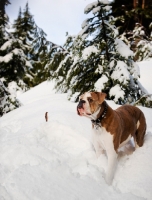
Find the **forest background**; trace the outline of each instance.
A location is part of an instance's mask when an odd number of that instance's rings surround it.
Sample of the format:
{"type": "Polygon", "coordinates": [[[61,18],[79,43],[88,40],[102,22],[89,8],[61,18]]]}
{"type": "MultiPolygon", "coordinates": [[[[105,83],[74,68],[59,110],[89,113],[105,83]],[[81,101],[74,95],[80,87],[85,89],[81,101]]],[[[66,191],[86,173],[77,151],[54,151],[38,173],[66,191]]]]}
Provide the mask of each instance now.
{"type": "Polygon", "coordinates": [[[70,100],[77,101],[79,95],[84,92],[89,90],[102,91],[107,93],[107,99],[112,100],[119,104],[129,103],[134,105],[138,104],[152,108],[152,98],[143,87],[138,80],[140,74],[137,62],[152,58],[152,2],[149,0],[133,0],[128,2],[128,0],[115,0],[113,3],[106,0],[99,0],[86,6],[84,10],[88,17],[82,24],[82,28],[79,33],[75,35],[70,35],[67,31],[67,36],[64,46],[56,45],[53,41],[48,41],[46,33],[36,24],[33,16],[30,11],[28,3],[26,4],[24,9],[20,8],[16,19],[11,26],[9,22],[9,17],[6,12],[6,6],[11,6],[9,0],[0,0],[0,116],[20,106],[21,105],[17,98],[18,93],[24,92],[48,79],[55,79],[56,85],[56,89],[63,93],[68,92],[70,100]]]}

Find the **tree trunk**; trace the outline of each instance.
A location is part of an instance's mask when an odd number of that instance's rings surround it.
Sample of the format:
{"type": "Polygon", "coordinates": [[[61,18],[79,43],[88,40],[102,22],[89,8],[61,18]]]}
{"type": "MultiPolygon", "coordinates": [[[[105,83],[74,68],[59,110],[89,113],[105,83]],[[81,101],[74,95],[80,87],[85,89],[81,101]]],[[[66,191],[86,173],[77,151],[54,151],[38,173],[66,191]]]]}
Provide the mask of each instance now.
{"type": "Polygon", "coordinates": [[[145,0],[142,0],[142,9],[146,8],[145,7],[145,0]]]}
{"type": "MultiPolygon", "coordinates": [[[[145,0],[142,0],[142,8],[144,11],[145,7],[145,0]]],[[[140,23],[142,24],[143,20],[143,14],[142,12],[140,23]]]]}
{"type": "Polygon", "coordinates": [[[106,50],[105,48],[106,52],[107,59],[109,62],[110,59],[108,49],[107,36],[106,37],[105,27],[104,20],[102,18],[102,23],[104,34],[104,38],[106,45],[106,50]]]}
{"type": "Polygon", "coordinates": [[[134,8],[138,7],[139,1],[137,0],[133,0],[133,6],[134,8]]]}
{"type": "MultiPolygon", "coordinates": [[[[135,11],[134,19],[136,24],[138,22],[139,24],[140,21],[139,16],[135,11]]],[[[139,0],[133,0],[133,6],[136,11],[136,7],[137,8],[139,4],[139,0]]]]}

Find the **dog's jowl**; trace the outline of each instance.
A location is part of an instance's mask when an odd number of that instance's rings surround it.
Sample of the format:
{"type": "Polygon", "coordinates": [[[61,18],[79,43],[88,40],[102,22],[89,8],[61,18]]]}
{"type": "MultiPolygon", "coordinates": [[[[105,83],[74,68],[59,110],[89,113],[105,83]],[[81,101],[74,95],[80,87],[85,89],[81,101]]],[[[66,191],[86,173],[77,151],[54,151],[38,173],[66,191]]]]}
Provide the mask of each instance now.
{"type": "Polygon", "coordinates": [[[93,129],[92,134],[92,141],[98,158],[105,150],[108,160],[108,165],[105,179],[108,184],[111,184],[113,179],[117,162],[117,155],[118,149],[124,145],[133,137],[135,144],[135,149],[142,146],[144,142],[144,138],[146,130],[146,122],[145,117],[142,111],[138,108],[134,106],[128,105],[124,105],[119,107],[118,109],[114,110],[107,104],[105,100],[106,94],[98,92],[87,92],[80,96],[79,103],[77,107],[77,113],[81,116],[87,117],[91,119],[93,129]]]}

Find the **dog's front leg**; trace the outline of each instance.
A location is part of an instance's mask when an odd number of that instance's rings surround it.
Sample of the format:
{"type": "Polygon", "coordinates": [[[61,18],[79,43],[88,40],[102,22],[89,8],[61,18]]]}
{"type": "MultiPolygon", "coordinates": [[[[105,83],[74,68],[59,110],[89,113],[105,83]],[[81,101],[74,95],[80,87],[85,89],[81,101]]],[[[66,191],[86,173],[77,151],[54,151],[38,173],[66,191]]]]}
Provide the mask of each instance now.
{"type": "Polygon", "coordinates": [[[100,155],[104,153],[104,150],[99,140],[99,136],[97,135],[100,133],[96,132],[98,131],[92,130],[92,141],[96,154],[96,155],[98,159],[100,155]]]}
{"type": "Polygon", "coordinates": [[[108,164],[106,173],[106,177],[105,179],[108,185],[110,185],[112,182],[116,168],[117,162],[117,155],[118,157],[117,153],[114,148],[113,135],[109,134],[111,133],[106,133],[105,139],[104,142],[106,148],[106,152],[108,159],[108,164]]]}
{"type": "Polygon", "coordinates": [[[109,149],[105,152],[107,152],[108,161],[108,165],[106,175],[106,179],[105,179],[107,184],[110,185],[111,185],[115,172],[117,164],[117,154],[114,149],[109,149]]]}

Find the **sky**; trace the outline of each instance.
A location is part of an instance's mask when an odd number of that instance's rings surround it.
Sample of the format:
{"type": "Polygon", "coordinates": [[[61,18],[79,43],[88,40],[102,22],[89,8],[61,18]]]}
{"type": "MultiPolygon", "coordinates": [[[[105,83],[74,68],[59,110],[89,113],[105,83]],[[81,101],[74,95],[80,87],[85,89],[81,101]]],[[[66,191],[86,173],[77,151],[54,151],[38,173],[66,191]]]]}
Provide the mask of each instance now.
{"type": "MultiPolygon", "coordinates": [[[[28,0],[30,11],[33,16],[36,23],[40,28],[42,28],[47,35],[47,39],[59,45],[63,45],[65,41],[66,37],[66,32],[67,32],[71,35],[76,35],[81,29],[81,25],[86,18],[88,18],[86,14],[84,14],[84,8],[90,3],[94,2],[94,0],[28,0]]],[[[20,6],[24,10],[27,0],[10,0],[11,5],[6,6],[6,12],[9,17],[11,23],[13,23],[14,19],[16,19],[18,15],[20,6]]]]}

